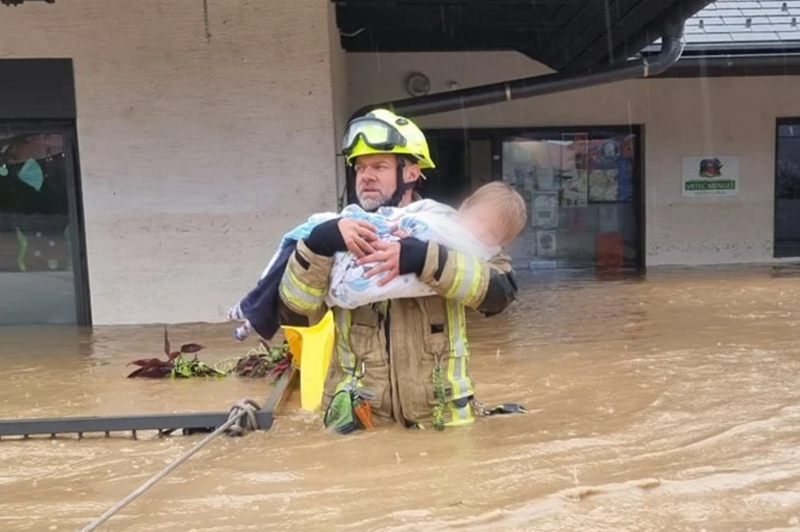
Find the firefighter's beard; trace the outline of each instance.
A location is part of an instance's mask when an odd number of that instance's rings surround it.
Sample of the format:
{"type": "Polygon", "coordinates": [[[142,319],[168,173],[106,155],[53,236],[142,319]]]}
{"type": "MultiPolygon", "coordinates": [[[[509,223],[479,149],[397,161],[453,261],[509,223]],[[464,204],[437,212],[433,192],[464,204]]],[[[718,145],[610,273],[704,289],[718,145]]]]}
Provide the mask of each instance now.
{"type": "Polygon", "coordinates": [[[375,211],[380,207],[388,204],[391,198],[386,196],[381,192],[372,190],[373,191],[366,191],[356,194],[360,205],[365,211],[375,211]]]}

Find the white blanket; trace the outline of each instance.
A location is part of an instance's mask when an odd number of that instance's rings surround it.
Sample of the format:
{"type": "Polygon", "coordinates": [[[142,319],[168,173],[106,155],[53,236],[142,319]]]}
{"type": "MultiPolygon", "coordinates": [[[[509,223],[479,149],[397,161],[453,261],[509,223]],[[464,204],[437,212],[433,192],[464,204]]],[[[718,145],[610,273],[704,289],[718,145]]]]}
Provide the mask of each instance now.
{"type": "MultiPolygon", "coordinates": [[[[349,206],[342,212],[342,216],[366,219],[378,227],[378,237],[382,240],[391,241],[399,239],[392,234],[391,227],[395,225],[412,236],[424,241],[433,241],[456,250],[488,261],[500,248],[487,248],[458,223],[458,212],[449,206],[430,200],[420,200],[404,208],[382,208],[374,213],[367,213],[356,206],[349,206]]],[[[330,288],[325,301],[331,307],[335,306],[351,309],[368,304],[391,299],[414,298],[435,295],[434,291],[414,274],[401,275],[384,286],[378,286],[378,281],[385,273],[365,280],[364,274],[376,264],[357,265],[355,255],[348,253],[336,253],[330,279],[330,288]]]]}
{"type": "MultiPolygon", "coordinates": [[[[398,238],[392,234],[395,226],[423,241],[434,241],[454,250],[487,260],[499,252],[500,248],[488,248],[478,241],[476,237],[459,225],[457,211],[449,206],[430,200],[420,200],[403,208],[383,207],[372,213],[367,212],[356,205],[349,205],[340,213],[322,213],[311,216],[307,222],[299,226],[285,236],[281,245],[307,237],[318,224],[337,217],[363,219],[376,226],[378,236],[381,240],[392,241],[398,238]]],[[[422,281],[414,274],[400,275],[385,286],[378,286],[378,281],[385,273],[365,280],[364,273],[376,265],[357,266],[355,255],[348,252],[335,254],[326,301],[329,307],[336,306],[351,309],[364,305],[391,299],[424,297],[436,293],[422,281]]],[[[278,255],[278,252],[263,271],[262,278],[266,275],[278,255]]]]}

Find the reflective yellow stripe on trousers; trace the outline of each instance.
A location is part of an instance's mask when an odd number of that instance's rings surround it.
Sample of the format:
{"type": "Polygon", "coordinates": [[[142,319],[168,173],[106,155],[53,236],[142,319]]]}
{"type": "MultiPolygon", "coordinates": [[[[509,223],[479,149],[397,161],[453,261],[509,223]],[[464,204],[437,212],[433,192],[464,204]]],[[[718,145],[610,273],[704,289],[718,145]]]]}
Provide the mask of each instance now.
{"type": "Polygon", "coordinates": [[[350,310],[339,308],[334,308],[333,310],[336,323],[336,352],[339,366],[345,374],[343,380],[337,384],[336,392],[341,391],[346,385],[353,383],[353,374],[356,370],[356,357],[351,348],[350,339],[350,334],[352,319],[352,315],[350,310]]]}
{"type": "MultiPolygon", "coordinates": [[[[470,396],[474,393],[472,383],[466,372],[467,358],[469,347],[466,334],[464,306],[454,301],[447,301],[446,306],[450,348],[450,355],[447,362],[447,379],[453,391],[453,397],[457,399],[470,396]]],[[[473,419],[472,409],[469,403],[463,409],[458,407],[450,401],[449,406],[453,419],[445,424],[450,425],[458,425],[471,423],[473,419]]]]}

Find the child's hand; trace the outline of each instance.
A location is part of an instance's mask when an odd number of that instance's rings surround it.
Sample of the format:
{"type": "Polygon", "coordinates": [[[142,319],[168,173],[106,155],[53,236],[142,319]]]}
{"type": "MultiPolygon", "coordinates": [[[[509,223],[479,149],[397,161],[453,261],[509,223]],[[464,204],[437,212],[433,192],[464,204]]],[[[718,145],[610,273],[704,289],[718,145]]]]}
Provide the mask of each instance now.
{"type": "Polygon", "coordinates": [[[392,231],[393,235],[400,239],[402,239],[411,236],[411,234],[407,231],[399,227],[399,224],[396,224],[392,227],[392,231]]]}

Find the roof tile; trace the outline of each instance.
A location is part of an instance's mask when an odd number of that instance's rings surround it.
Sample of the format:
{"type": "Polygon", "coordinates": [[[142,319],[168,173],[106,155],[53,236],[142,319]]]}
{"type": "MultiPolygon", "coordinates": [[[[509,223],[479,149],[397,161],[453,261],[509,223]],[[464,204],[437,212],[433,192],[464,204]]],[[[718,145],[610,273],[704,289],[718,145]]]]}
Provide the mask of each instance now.
{"type": "Polygon", "coordinates": [[[696,27],[700,26],[702,20],[702,25],[713,24],[723,24],[723,18],[715,16],[709,16],[711,17],[697,18],[690,19],[686,21],[686,27],[696,27]]]}
{"type": "Polygon", "coordinates": [[[772,43],[785,40],[794,41],[800,40],[800,0],[716,0],[687,21],[686,34],[687,45],[698,44],[734,42],[749,43],[759,42],[772,43]],[[794,18],[796,25],[791,25],[794,18]]]}
{"type": "Polygon", "coordinates": [[[771,24],[771,29],[774,31],[781,32],[790,33],[794,32],[794,39],[800,38],[800,26],[791,24],[787,22],[786,23],[776,24],[771,24]]]}
{"type": "MultiPolygon", "coordinates": [[[[718,16],[722,17],[729,16],[744,16],[740,9],[735,9],[726,8],[708,12],[708,16],[718,16]]],[[[705,18],[706,11],[704,10],[695,15],[694,19],[701,18],[705,18]]]]}
{"type": "Polygon", "coordinates": [[[789,3],[782,0],[761,0],[760,3],[762,7],[767,8],[774,8],[781,9],[783,5],[789,3]]]}
{"type": "MultiPolygon", "coordinates": [[[[768,9],[758,9],[742,8],[741,10],[743,15],[747,17],[765,17],[770,15],[774,16],[778,16],[787,14],[787,11],[783,11],[780,9],[776,9],[772,8],[768,9]]],[[[797,11],[797,9],[794,10],[797,11]]]]}
{"type": "Polygon", "coordinates": [[[746,1],[732,0],[734,1],[722,2],[718,2],[721,4],[734,4],[738,8],[743,9],[747,8],[748,9],[759,9],[762,7],[759,1],[746,1]]]}
{"type": "Polygon", "coordinates": [[[769,22],[773,24],[778,24],[787,23],[791,24],[792,19],[795,19],[796,22],[800,20],[800,15],[794,16],[787,15],[779,17],[775,16],[768,17],[769,22]]]}
{"type": "Polygon", "coordinates": [[[716,34],[712,35],[706,34],[702,34],[692,35],[691,42],[696,43],[716,43],[733,42],[731,35],[722,33],[723,34],[716,34]]]}

